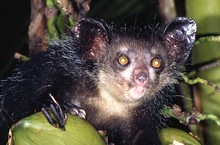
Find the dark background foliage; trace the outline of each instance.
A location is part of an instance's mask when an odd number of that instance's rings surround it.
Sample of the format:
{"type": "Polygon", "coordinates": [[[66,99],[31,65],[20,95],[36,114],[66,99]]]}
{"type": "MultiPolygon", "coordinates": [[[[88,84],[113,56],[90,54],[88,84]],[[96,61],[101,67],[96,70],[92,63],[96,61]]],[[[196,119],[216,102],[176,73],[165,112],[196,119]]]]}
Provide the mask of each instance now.
{"type": "MultiPolygon", "coordinates": [[[[2,23],[1,32],[0,55],[0,78],[7,76],[11,69],[15,67],[15,64],[19,63],[18,60],[13,59],[14,53],[18,52],[28,56],[28,29],[30,21],[30,10],[31,12],[30,4],[30,0],[24,0],[22,1],[5,1],[4,6],[2,6],[0,14],[1,14],[1,25],[2,23]]],[[[92,0],[90,6],[90,10],[87,15],[88,17],[99,18],[103,19],[108,22],[116,21],[119,25],[124,26],[125,23],[128,26],[142,26],[154,23],[160,22],[162,21],[161,16],[159,10],[159,1],[155,0],[128,0],[130,1],[124,0],[92,0]]],[[[182,0],[176,3],[178,10],[179,16],[184,16],[184,1],[182,0]]]]}

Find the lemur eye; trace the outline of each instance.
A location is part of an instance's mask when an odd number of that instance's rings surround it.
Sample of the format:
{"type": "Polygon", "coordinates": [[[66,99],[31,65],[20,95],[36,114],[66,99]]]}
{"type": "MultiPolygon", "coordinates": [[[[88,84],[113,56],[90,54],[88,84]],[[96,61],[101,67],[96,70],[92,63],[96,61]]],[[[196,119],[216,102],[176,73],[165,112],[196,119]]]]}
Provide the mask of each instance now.
{"type": "Polygon", "coordinates": [[[123,66],[127,65],[129,62],[129,60],[127,56],[123,55],[121,55],[118,59],[118,63],[123,66]]]}
{"type": "Polygon", "coordinates": [[[158,69],[161,68],[162,64],[162,61],[158,58],[154,58],[151,62],[151,66],[154,68],[158,69]]]}

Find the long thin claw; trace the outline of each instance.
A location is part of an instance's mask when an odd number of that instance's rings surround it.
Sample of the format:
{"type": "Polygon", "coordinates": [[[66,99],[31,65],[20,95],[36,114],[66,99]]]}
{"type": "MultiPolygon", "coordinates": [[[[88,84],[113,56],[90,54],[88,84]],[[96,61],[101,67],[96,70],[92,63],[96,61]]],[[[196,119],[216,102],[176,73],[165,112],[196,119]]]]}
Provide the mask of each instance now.
{"type": "Polygon", "coordinates": [[[61,116],[59,110],[57,110],[57,109],[52,103],[50,106],[52,113],[53,113],[56,120],[60,128],[63,128],[61,129],[65,130],[65,122],[63,117],[62,119],[62,114],[61,116]]]}
{"type": "Polygon", "coordinates": [[[51,97],[52,102],[49,107],[45,108],[46,107],[42,107],[42,109],[41,109],[43,113],[47,119],[50,124],[54,126],[56,126],[62,129],[63,130],[65,130],[65,125],[67,117],[67,116],[63,111],[61,107],[56,100],[52,95],[53,94],[49,94],[50,99],[51,97]],[[53,115],[50,114],[52,113],[53,115]],[[52,112],[49,112],[50,111],[52,112]]]}
{"type": "Polygon", "coordinates": [[[42,110],[42,112],[45,116],[49,123],[54,126],[56,125],[56,122],[49,113],[46,108],[42,107],[41,112],[42,110]]]}

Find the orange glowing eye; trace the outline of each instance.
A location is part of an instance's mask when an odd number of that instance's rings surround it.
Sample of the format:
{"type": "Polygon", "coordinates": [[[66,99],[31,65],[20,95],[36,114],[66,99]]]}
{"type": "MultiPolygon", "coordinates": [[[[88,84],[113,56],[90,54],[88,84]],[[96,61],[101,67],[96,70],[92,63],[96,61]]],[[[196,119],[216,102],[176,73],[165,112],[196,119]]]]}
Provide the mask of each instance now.
{"type": "Polygon", "coordinates": [[[160,59],[156,58],[154,58],[151,62],[151,66],[155,68],[160,68],[162,65],[162,63],[160,59]]]}
{"type": "Polygon", "coordinates": [[[118,62],[120,65],[124,65],[123,66],[128,64],[129,62],[129,60],[127,56],[123,55],[118,58],[118,62]]]}

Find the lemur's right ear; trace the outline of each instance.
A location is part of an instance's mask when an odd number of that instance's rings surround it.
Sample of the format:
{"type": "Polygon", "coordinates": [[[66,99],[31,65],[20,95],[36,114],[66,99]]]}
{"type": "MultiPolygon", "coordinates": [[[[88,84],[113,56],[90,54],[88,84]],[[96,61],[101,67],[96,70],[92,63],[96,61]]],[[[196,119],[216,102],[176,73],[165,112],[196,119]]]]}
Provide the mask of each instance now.
{"type": "Polygon", "coordinates": [[[171,58],[175,59],[175,61],[185,61],[188,57],[190,53],[195,40],[195,37],[197,29],[196,24],[194,20],[186,17],[179,17],[172,20],[166,22],[163,26],[160,32],[161,36],[161,38],[167,49],[169,49],[169,54],[171,58]],[[162,34],[161,32],[162,30],[162,34]]]}
{"type": "Polygon", "coordinates": [[[89,18],[84,18],[80,20],[79,21],[75,26],[73,32],[74,30],[74,35],[78,38],[81,51],[82,51],[83,57],[88,60],[92,60],[97,58],[102,50],[109,42],[110,40],[109,33],[109,29],[107,25],[103,22],[101,21],[97,21],[93,19],[89,18]]]}

